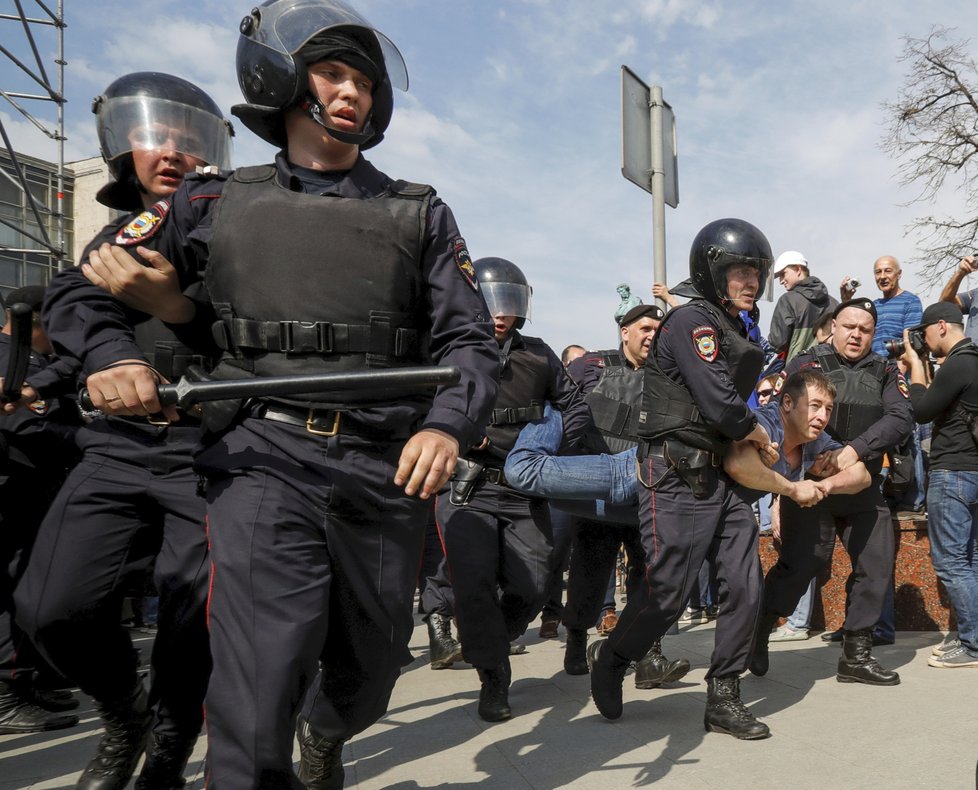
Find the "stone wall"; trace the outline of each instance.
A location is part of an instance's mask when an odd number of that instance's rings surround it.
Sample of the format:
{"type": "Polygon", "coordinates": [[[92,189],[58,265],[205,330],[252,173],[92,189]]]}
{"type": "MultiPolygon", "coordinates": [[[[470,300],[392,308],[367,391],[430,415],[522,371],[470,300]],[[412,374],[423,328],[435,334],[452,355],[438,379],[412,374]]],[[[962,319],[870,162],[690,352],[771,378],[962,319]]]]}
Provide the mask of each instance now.
{"type": "MultiPolygon", "coordinates": [[[[952,630],[956,627],[943,586],[936,577],[931,562],[926,518],[913,521],[893,521],[896,543],[895,584],[895,603],[896,629],[907,631],[940,631],[952,630]]],[[[835,630],[841,627],[844,619],[845,585],[852,568],[848,556],[840,541],[836,539],[831,569],[826,569],[818,581],[818,593],[813,611],[811,629],[816,630],[835,630]]],[[[772,536],[760,536],[761,561],[765,572],[777,561],[777,551],[772,536]]]]}

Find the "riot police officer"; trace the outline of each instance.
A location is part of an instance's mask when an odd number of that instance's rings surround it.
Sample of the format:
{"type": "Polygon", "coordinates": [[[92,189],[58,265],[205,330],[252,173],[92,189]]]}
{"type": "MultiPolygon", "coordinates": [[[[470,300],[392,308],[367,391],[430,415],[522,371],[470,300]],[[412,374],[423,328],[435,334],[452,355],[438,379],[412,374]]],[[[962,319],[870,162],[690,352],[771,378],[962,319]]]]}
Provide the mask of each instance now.
{"type": "Polygon", "coordinates": [[[773,462],[777,459],[767,434],[746,404],[762,367],[763,351],[748,339],[738,311],[751,310],[771,264],[771,246],[759,229],[740,219],[722,219],[708,224],[695,236],[690,253],[690,274],[698,296],[667,314],[652,343],[645,367],[642,406],[638,416],[639,450],[639,516],[646,563],[644,582],[629,600],[611,637],[588,646],[592,696],[601,715],[614,720],[622,714],[622,682],[629,663],[640,659],[676,620],[689,597],[693,574],[707,556],[717,562],[721,604],[708,680],[705,728],[747,739],[765,738],[770,732],[739,700],[739,674],[746,669],[757,618],[761,586],[756,524],[749,504],[741,498],[721,466],[721,455],[732,440],[750,439],[773,462]]]}
{"type": "MultiPolygon", "coordinates": [[[[77,432],[83,455],[56,498],[42,525],[35,550],[17,594],[19,619],[26,631],[55,666],[94,698],[106,730],[78,785],[84,788],[124,787],[152,733],[152,743],[137,788],[181,787],[183,771],[203,724],[202,706],[210,668],[206,616],[209,569],[204,505],[192,466],[192,452],[200,438],[199,421],[187,415],[172,425],[161,415],[149,418],[124,411],[116,416],[100,416],[77,432]],[[118,620],[125,580],[152,567],[161,602],[152,660],[152,681],[148,696],[139,677],[131,639],[118,620]]],[[[144,71],[117,78],[93,104],[102,153],[112,178],[97,194],[102,204],[128,212],[105,227],[88,246],[81,261],[103,249],[140,249],[140,258],[152,258],[159,228],[170,214],[171,198],[185,175],[201,165],[229,166],[231,128],[214,101],[198,87],[176,76],[144,71]]],[[[194,362],[205,362],[208,353],[188,349],[163,322],[118,300],[109,290],[89,284],[81,266],[55,275],[45,303],[44,321],[58,355],[80,360],[84,376],[120,364],[137,366],[155,381],[177,378],[194,362]]],[[[194,287],[186,276],[175,287],[194,287]]]]}
{"type": "MultiPolygon", "coordinates": [[[[231,109],[252,132],[282,148],[274,163],[186,179],[158,233],[159,248],[183,277],[204,269],[208,300],[192,300],[192,318],[216,314],[215,334],[225,353],[213,376],[235,378],[396,367],[432,362],[461,368],[461,382],[427,393],[375,389],[231,403],[204,415],[211,432],[196,466],[208,479],[207,502],[213,569],[209,619],[214,668],[207,694],[209,788],[298,787],[291,760],[294,730],[303,694],[323,667],[299,726],[302,781],[309,787],[336,787],[343,782],[342,744],[383,715],[401,666],[412,660],[406,645],[413,630],[412,601],[429,503],[452,471],[457,452],[480,438],[497,391],[498,354],[467,248],[450,211],[427,185],[392,180],[368,163],[360,152],[382,141],[393,111],[393,87],[407,88],[406,66],[395,46],[341,0],[267,0],[242,19],[235,67],[246,102],[231,109]]],[[[107,366],[87,381],[96,406],[142,414],[157,411],[156,380],[144,366],[107,366]]],[[[165,304],[187,305],[178,295],[165,304]]]]}
{"type": "Polygon", "coordinates": [[[477,669],[481,683],[478,713],[487,722],[511,718],[508,693],[511,677],[509,662],[510,642],[521,635],[545,602],[553,546],[547,501],[518,493],[508,486],[501,468],[523,425],[543,415],[544,402],[549,400],[563,411],[568,444],[578,442],[589,421],[588,409],[581,394],[566,373],[557,355],[540,339],[525,336],[519,331],[530,316],[531,290],[522,271],[512,262],[499,258],[482,258],[473,264],[493,320],[501,370],[499,392],[483,441],[460,458],[451,490],[439,495],[435,513],[444,542],[463,655],[477,669]]]}
{"type": "Polygon", "coordinates": [[[29,353],[28,366],[19,401],[4,404],[0,417],[0,734],[35,732],[72,726],[78,722],[77,715],[66,712],[80,704],[69,691],[50,687],[55,673],[32,647],[14,621],[13,590],[27,564],[41,520],[78,453],[74,435],[82,421],[73,397],[77,367],[75,361],[53,358],[50,343],[39,320],[46,288],[34,285],[13,290],[8,296],[8,305],[25,304],[31,309],[32,328],[25,347],[14,349],[11,314],[8,306],[7,320],[0,332],[0,372],[7,371],[11,353],[29,353]]]}
{"type": "Polygon", "coordinates": [[[837,678],[840,682],[857,682],[875,685],[898,685],[899,674],[881,667],[872,654],[872,631],[880,617],[886,591],[892,577],[894,562],[894,535],[890,512],[881,493],[882,455],[905,440],[914,426],[908,386],[896,365],[870,351],[876,327],[876,307],[871,300],[860,298],[841,303],[833,313],[833,332],[830,342],[820,344],[791,361],[776,383],[776,392],[787,376],[805,367],[819,368],[838,389],[827,433],[844,446],[837,463],[842,469],[861,459],[874,477],[873,485],[854,495],[831,495],[813,508],[804,509],[792,502],[782,500],[782,522],[791,526],[782,533],[780,558],[766,576],[763,611],[750,671],[758,676],[768,672],[768,636],[778,617],[790,615],[810,581],[824,564],[831,561],[837,532],[850,556],[853,571],[847,584],[848,603],[843,630],[843,654],[838,661],[837,678]]]}
{"type": "MultiPolygon", "coordinates": [[[[664,316],[662,309],[655,305],[637,304],[619,317],[620,348],[587,353],[567,366],[568,375],[577,382],[588,402],[593,422],[583,440],[583,448],[590,453],[619,453],[636,446],[638,441],[638,415],[641,402],[644,364],[653,338],[664,316]]],[[[614,571],[619,549],[624,543],[628,564],[625,590],[630,598],[640,582],[645,563],[636,510],[634,519],[620,522],[610,516],[603,520],[573,515],[574,540],[567,583],[567,600],[562,618],[568,634],[563,666],[569,675],[587,674],[586,646],[588,629],[598,617],[608,578],[614,571]]],[[[686,659],[668,661],[663,655],[657,640],[636,667],[635,684],[640,689],[655,688],[663,682],[678,680],[688,672],[690,665],[686,659]]]]}

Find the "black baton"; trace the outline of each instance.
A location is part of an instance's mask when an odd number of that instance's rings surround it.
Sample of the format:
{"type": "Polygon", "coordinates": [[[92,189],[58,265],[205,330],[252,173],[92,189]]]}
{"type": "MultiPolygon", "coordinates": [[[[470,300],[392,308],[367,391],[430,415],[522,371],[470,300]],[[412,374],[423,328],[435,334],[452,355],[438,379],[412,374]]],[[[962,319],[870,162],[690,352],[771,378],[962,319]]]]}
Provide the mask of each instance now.
{"type": "Polygon", "coordinates": [[[30,360],[33,319],[33,309],[28,305],[21,302],[12,305],[8,308],[11,322],[10,349],[2,390],[0,390],[0,400],[4,403],[12,403],[20,400],[22,388],[30,360]]]}
{"type": "MultiPolygon", "coordinates": [[[[210,381],[195,381],[183,376],[177,383],[158,385],[158,398],[162,406],[174,405],[186,409],[198,403],[221,400],[320,394],[360,389],[383,391],[391,389],[436,387],[441,385],[457,383],[461,377],[459,367],[411,367],[377,370],[365,370],[305,375],[210,381]]],[[[80,394],[81,405],[87,410],[94,408],[87,389],[80,394]]]]}

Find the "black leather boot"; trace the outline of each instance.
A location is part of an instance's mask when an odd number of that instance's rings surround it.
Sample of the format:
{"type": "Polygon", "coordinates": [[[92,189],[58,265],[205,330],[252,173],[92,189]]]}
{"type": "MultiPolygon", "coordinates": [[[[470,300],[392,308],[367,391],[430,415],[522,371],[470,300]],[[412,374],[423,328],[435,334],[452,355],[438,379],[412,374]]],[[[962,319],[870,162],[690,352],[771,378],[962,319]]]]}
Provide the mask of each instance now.
{"type": "Polygon", "coordinates": [[[343,790],[345,775],[342,759],[343,740],[331,740],[316,733],[307,720],[300,718],[297,723],[297,732],[300,750],[300,763],[298,777],[308,790],[343,790]]]}
{"type": "Polygon", "coordinates": [[[769,668],[769,641],[770,635],[779,617],[776,613],[769,611],[763,611],[756,631],[749,671],[756,676],[765,676],[769,668]]]}
{"type": "Polygon", "coordinates": [[[636,664],[635,681],[635,687],[644,690],[657,688],[663,683],[677,681],[686,675],[692,667],[687,659],[679,659],[671,661],[664,656],[661,649],[661,641],[656,641],[645,656],[636,664]]]}
{"type": "Polygon", "coordinates": [[[126,787],[146,746],[152,721],[152,713],[149,709],[147,692],[138,678],[131,692],[122,698],[108,701],[96,701],[96,706],[102,718],[105,731],[97,747],[96,754],[85,769],[75,787],[81,790],[121,790],[126,787]]]}
{"type": "Polygon", "coordinates": [[[31,695],[29,686],[23,683],[2,681],[0,685],[0,734],[9,734],[39,732],[70,727],[78,723],[79,719],[76,715],[62,712],[52,712],[36,705],[31,695]]]}
{"type": "Polygon", "coordinates": [[[185,786],[186,782],[183,776],[187,764],[196,742],[196,738],[182,738],[153,732],[149,745],[145,762],[135,785],[135,790],[179,790],[185,786]]]}
{"type": "Polygon", "coordinates": [[[588,636],[585,629],[568,629],[565,649],[564,666],[565,672],[570,675],[587,675],[589,670],[586,652],[588,636]]]}
{"type": "Polygon", "coordinates": [[[451,618],[433,611],[428,617],[427,624],[429,639],[429,655],[430,667],[435,670],[451,667],[454,662],[462,660],[460,644],[453,638],[451,630],[451,618]]]}
{"type": "Polygon", "coordinates": [[[508,692],[511,680],[511,672],[508,657],[503,663],[492,669],[477,669],[481,685],[478,708],[478,714],[484,720],[490,722],[496,722],[510,719],[512,715],[508,700],[508,692]]]}
{"type": "Polygon", "coordinates": [[[740,699],[739,677],[735,675],[709,678],[707,704],[704,721],[705,731],[729,734],[739,739],[751,740],[769,737],[770,731],[767,725],[757,720],[740,699]]]}
{"type": "Polygon", "coordinates": [[[871,628],[859,631],[843,631],[843,653],[838,662],[837,677],[838,682],[857,682],[873,685],[899,685],[900,676],[894,671],[883,668],[871,654],[873,638],[871,628]]]}
{"type": "Polygon", "coordinates": [[[68,689],[57,689],[41,688],[35,687],[32,691],[32,697],[35,704],[48,711],[61,712],[77,709],[80,705],[78,698],[68,689]]]}
{"type": "Polygon", "coordinates": [[[603,717],[612,720],[620,718],[623,712],[622,691],[623,680],[630,663],[628,659],[613,652],[608,645],[608,640],[600,640],[590,645],[587,650],[587,654],[591,677],[591,694],[596,706],[603,717]]]}

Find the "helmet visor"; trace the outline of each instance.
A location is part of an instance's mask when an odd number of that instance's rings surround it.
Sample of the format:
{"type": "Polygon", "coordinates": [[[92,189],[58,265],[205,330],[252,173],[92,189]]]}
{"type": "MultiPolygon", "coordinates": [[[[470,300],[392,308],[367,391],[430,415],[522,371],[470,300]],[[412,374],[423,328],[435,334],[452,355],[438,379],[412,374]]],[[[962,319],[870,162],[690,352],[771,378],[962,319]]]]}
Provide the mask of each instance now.
{"type": "Polygon", "coordinates": [[[408,77],[406,65],[397,47],[383,34],[347,5],[329,0],[293,0],[275,18],[272,33],[264,43],[280,51],[295,55],[311,38],[326,30],[337,27],[350,26],[366,29],[375,35],[383,55],[385,69],[392,87],[408,91],[408,77]]]}
{"type": "Polygon", "coordinates": [[[492,316],[502,315],[513,316],[532,320],[531,311],[531,288],[526,285],[503,282],[482,282],[480,287],[490,312],[492,316]]]}
{"type": "Polygon", "coordinates": [[[200,159],[205,163],[224,169],[230,169],[230,126],[224,119],[204,110],[181,103],[148,96],[132,96],[107,99],[98,111],[99,137],[103,155],[107,161],[135,150],[169,150],[200,159]]]}

